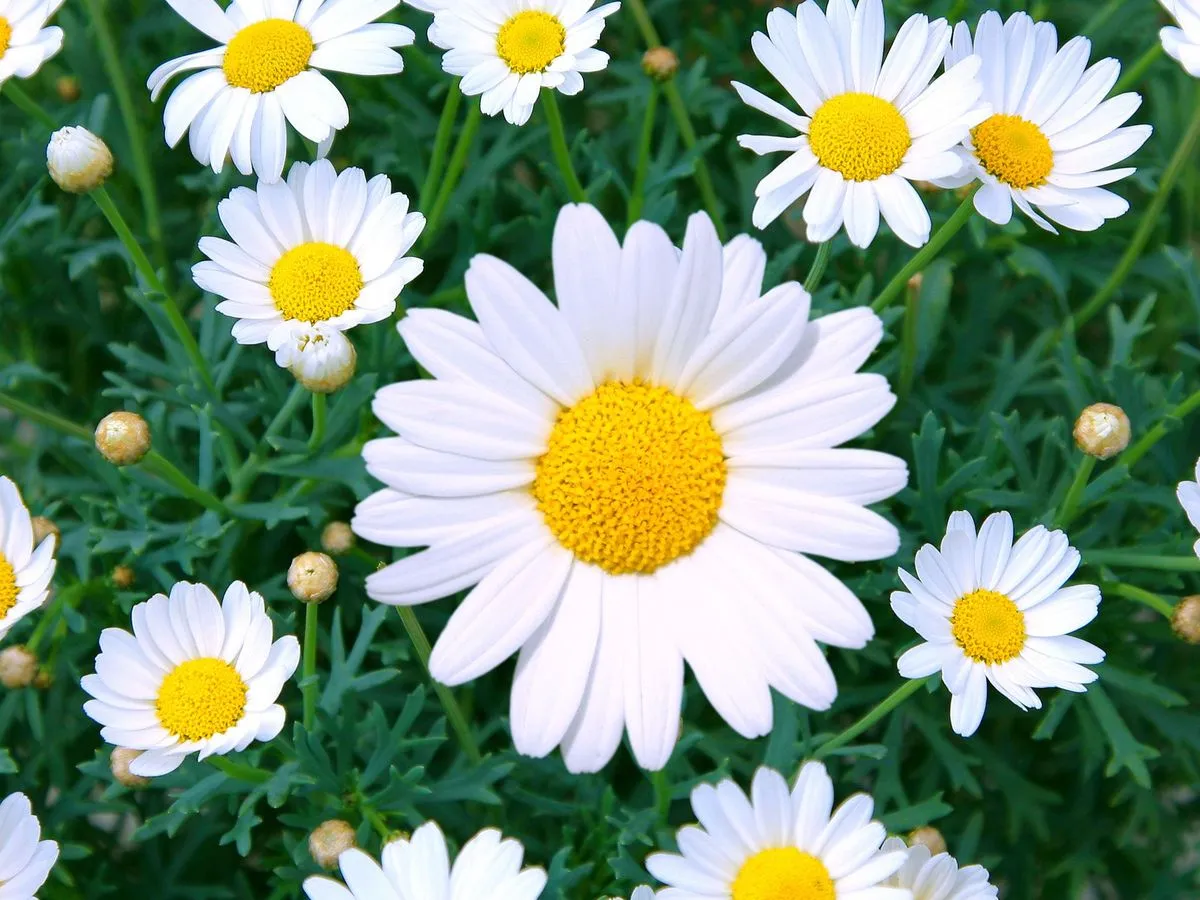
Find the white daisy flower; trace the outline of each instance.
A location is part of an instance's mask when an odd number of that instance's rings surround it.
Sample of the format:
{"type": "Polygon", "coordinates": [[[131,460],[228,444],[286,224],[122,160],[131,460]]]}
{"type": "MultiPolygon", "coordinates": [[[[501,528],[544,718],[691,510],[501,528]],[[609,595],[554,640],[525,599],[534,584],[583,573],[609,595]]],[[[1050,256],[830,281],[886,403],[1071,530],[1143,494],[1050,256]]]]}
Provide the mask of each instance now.
{"type": "Polygon", "coordinates": [[[357,354],[353,345],[342,332],[324,323],[310,324],[290,321],[282,328],[274,331],[267,345],[274,351],[277,365],[290,371],[302,385],[315,393],[331,393],[345,385],[354,374],[356,368],[357,354]]]}
{"type": "Polygon", "coordinates": [[[231,334],[241,344],[268,343],[276,350],[299,322],[339,331],[386,319],[394,312],[400,291],[424,270],[421,259],[403,256],[412,247],[426,224],[423,214],[409,212],[408,196],[392,192],[390,179],[380,174],[368,181],[360,168],[349,168],[337,174],[329,160],[293,164],[284,183],[259,182],[255,190],[240,186],[218,205],[218,213],[233,242],[213,237],[202,237],[198,247],[209,259],[192,266],[196,285],[226,299],[216,307],[219,312],[237,319],[231,334]]]}
{"type": "Polygon", "coordinates": [[[502,112],[509,123],[520,126],[527,122],[543,87],[573,96],[583,89],[582,73],[598,72],[606,68],[610,56],[594,48],[603,30],[605,18],[618,10],[621,4],[614,2],[592,9],[595,0],[478,0],[453,4],[435,0],[422,5],[436,14],[429,39],[447,51],[443,58],[443,69],[450,74],[462,77],[461,90],[467,96],[481,95],[481,110],[489,116],[502,112]]]}
{"type": "Polygon", "coordinates": [[[983,60],[980,75],[984,85],[984,99],[993,107],[993,114],[973,129],[958,151],[965,164],[960,175],[933,180],[942,187],[956,187],[977,180],[983,184],[973,200],[977,212],[1001,226],[1010,220],[1014,204],[1042,228],[1057,233],[1053,223],[1078,231],[1090,231],[1128,211],[1127,201],[1102,187],[1134,173],[1134,168],[1107,169],[1139,149],[1153,131],[1150,125],[1120,127],[1140,107],[1141,97],[1132,91],[1104,101],[1120,74],[1120,62],[1109,57],[1089,67],[1090,40],[1078,35],[1058,49],[1056,28],[1050,23],[1036,22],[1025,13],[1014,13],[1005,23],[994,10],[981,16],[973,42],[968,24],[958,23],[945,63],[949,67],[973,54],[983,60]]]}
{"type": "Polygon", "coordinates": [[[14,793],[7,796],[0,805],[0,897],[4,900],[36,900],[35,895],[45,882],[59,855],[59,845],[53,840],[40,841],[41,827],[38,818],[33,813],[28,799],[23,793],[14,793]]]}
{"type": "Polygon", "coordinates": [[[884,17],[882,0],[830,0],[824,13],[813,0],[805,0],[794,15],[776,8],[767,15],[767,33],[756,33],[751,41],[755,55],[802,109],[802,116],[746,85],[733,82],[742,101],[799,132],[791,137],[741,135],[738,143],[758,154],[786,151],[791,155],[757,185],[753,223],[763,229],[807,193],[803,214],[809,242],[825,242],[844,226],[852,244],[866,248],[876,236],[881,215],[900,239],[917,248],[929,240],[931,225],[927,210],[910,182],[958,173],[963,163],[951,151],[990,111],[980,103],[979,60],[964,59],[930,84],[950,40],[950,27],[943,18],[930,22],[925,15],[913,15],[903,24],[884,60],[884,17]]]}
{"type": "Polygon", "coordinates": [[[28,78],[35,74],[45,62],[61,50],[64,35],[60,27],[46,24],[62,5],[63,0],[0,0],[0,86],[11,77],[28,78]]]}
{"type": "Polygon", "coordinates": [[[285,708],[275,703],[284,683],[293,675],[299,660],[299,643],[291,634],[272,642],[273,627],[261,595],[234,581],[220,602],[206,585],[178,582],[168,596],[158,594],[132,608],[133,634],[118,628],[103,629],[95,673],[82,678],[81,685],[94,699],[85,702],[84,712],[102,726],[101,737],[112,745],[145,751],[129,764],[132,774],[151,777],[175,771],[189,753],[198,752],[200,758],[243,750],[255,740],[267,741],[279,734],[285,724],[285,708]]]}
{"type": "Polygon", "coordinates": [[[380,864],[358,848],[346,850],[337,858],[345,885],[328,877],[316,876],[306,879],[302,887],[310,900],[479,900],[484,897],[499,900],[536,900],[546,885],[546,872],[540,867],[522,867],[524,848],[519,841],[504,837],[495,829],[483,829],[464,845],[452,865],[444,836],[435,822],[427,822],[414,831],[411,838],[391,840],[383,847],[380,864]]]}
{"type": "Polygon", "coordinates": [[[882,852],[903,852],[907,854],[904,864],[884,885],[905,888],[912,891],[913,900],[996,900],[999,890],[989,883],[989,871],[981,866],[975,865],[959,868],[957,861],[946,852],[932,855],[928,847],[917,843],[910,848],[900,838],[889,838],[883,843],[882,852]]]}
{"type": "Polygon", "coordinates": [[[393,48],[409,45],[416,39],[413,31],[403,25],[374,22],[399,4],[398,0],[235,0],[224,10],[213,0],[166,0],[177,13],[221,46],[169,61],[153,71],[146,84],[154,101],[169,79],[181,72],[197,69],[172,93],[164,111],[165,141],[173,148],[190,128],[190,150],[197,161],[220,173],[228,153],[241,174],[255,174],[266,183],[280,180],[287,154],[287,124],[316,144],[332,140],[333,133],[349,124],[349,111],[343,96],[321,70],[363,75],[396,74],[403,70],[403,59],[393,48]]]}
{"type": "Polygon", "coordinates": [[[833,674],[816,642],[861,649],[874,630],[858,598],[806,554],[851,561],[886,558],[899,548],[896,527],[864,506],[889,497],[908,482],[904,461],[883,453],[838,447],[875,425],[896,402],[884,376],[857,371],[883,335],[880,319],[863,307],[808,321],[809,296],[796,282],[762,293],[765,253],[745,235],[723,248],[705,214],[691,217],[681,254],[660,227],[640,221],[621,244],[594,207],[565,206],[557,221],[552,252],[557,306],[517,270],[492,256],[475,256],[466,275],[467,295],[480,324],[440,310],[413,310],[398,326],[413,356],[435,378],[385,386],[374,399],[374,413],[400,436],[372,441],[363,449],[369,471],[388,486],[359,505],[352,528],[368,540],[394,547],[431,546],[368,577],[368,596],[395,606],[423,603],[478,584],[452,616],[431,656],[431,672],[443,684],[460,684],[484,674],[519,650],[509,718],[516,748],[541,757],[560,743],[571,771],[596,771],[612,757],[627,726],[634,754],[646,769],[662,768],[676,743],[685,660],[717,711],[743,736],[758,737],[772,729],[771,687],[809,708],[826,709],[837,694],[833,674]]]}
{"type": "Polygon", "coordinates": [[[0,640],[21,619],[44,604],[48,596],[48,588],[56,567],[54,552],[56,541],[55,535],[48,535],[35,547],[31,516],[16,486],[8,477],[0,476],[0,640]]]}
{"type": "Polygon", "coordinates": [[[1007,512],[994,513],[985,520],[977,536],[973,517],[962,511],[951,514],[940,550],[927,543],[915,555],[916,578],[901,568],[897,573],[908,591],[893,591],[890,604],[897,616],[926,639],[897,660],[901,676],[920,679],[939,671],[952,696],[951,722],[954,732],[967,738],[976,731],[984,715],[988,683],[1023,710],[1042,706],[1033,688],[1052,688],[1081,692],[1098,676],[1083,665],[1100,663],[1106,654],[1098,648],[1069,634],[1094,619],[1101,596],[1096,585],[1063,586],[1079,566],[1080,555],[1062,531],[1035,526],[1013,544],[1013,521],[1007,512]]]}
{"type": "MultiPolygon", "coordinates": [[[[1177,488],[1177,497],[1194,528],[1200,531],[1200,460],[1198,460],[1195,471],[1196,481],[1185,481],[1180,483],[1177,488]]],[[[1194,543],[1194,552],[1200,558],[1200,538],[1194,543]]]]}
{"type": "Polygon", "coordinates": [[[1161,29],[1160,36],[1163,48],[1168,55],[1179,62],[1189,75],[1200,78],[1200,4],[1195,0],[1159,0],[1180,27],[1168,26],[1161,29]]]}
{"type": "Polygon", "coordinates": [[[645,862],[650,874],[670,887],[657,894],[663,900],[762,900],[766,898],[804,898],[808,900],[913,900],[910,890],[882,885],[906,861],[905,851],[880,851],[887,832],[881,823],[872,820],[874,800],[866,794],[855,794],[832,811],[834,793],[831,779],[820,762],[805,763],[790,793],[783,776],[770,768],[759,768],[754,777],[749,798],[731,779],[714,786],[701,784],[692,791],[691,804],[700,825],[683,827],[676,836],[680,854],[654,853],[645,862]]]}

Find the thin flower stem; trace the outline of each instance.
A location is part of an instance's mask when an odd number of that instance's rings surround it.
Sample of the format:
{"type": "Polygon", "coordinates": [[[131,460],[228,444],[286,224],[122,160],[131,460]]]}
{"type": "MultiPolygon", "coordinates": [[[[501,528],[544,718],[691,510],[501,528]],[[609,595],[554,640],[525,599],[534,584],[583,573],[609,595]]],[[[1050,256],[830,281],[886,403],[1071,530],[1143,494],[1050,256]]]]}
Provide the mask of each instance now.
{"type": "Polygon", "coordinates": [[[648,174],[659,93],[657,86],[652,80],[644,114],[642,128],[639,140],[639,147],[634,179],[628,213],[628,223],[630,227],[641,218],[645,202],[645,190],[648,174]]]}
{"type": "Polygon", "coordinates": [[[1080,501],[1096,464],[1096,457],[1087,454],[1083,454],[1071,484],[1054,519],[1054,523],[1061,529],[1066,529],[1074,519],[1080,501]]]}
{"type": "Polygon", "coordinates": [[[1130,66],[1125,69],[1124,73],[1115,85],[1111,94],[1115,96],[1137,85],[1150,67],[1164,53],[1161,41],[1155,40],[1147,50],[1130,66]]]}
{"type": "Polygon", "coordinates": [[[1159,613],[1169,620],[1174,616],[1174,606],[1169,602],[1160,596],[1130,584],[1116,582],[1101,584],[1101,593],[1116,595],[1142,604],[1159,613]]]}
{"type": "Polygon", "coordinates": [[[316,659],[318,630],[318,603],[307,603],[305,609],[305,616],[303,644],[302,678],[303,726],[305,730],[311,732],[315,723],[318,694],[318,684],[316,676],[316,659]]]}
{"type": "Polygon", "coordinates": [[[359,805],[364,818],[376,831],[381,839],[385,841],[390,836],[391,832],[381,814],[367,803],[363,800],[359,805]]]}
{"type": "Polygon", "coordinates": [[[308,392],[301,384],[297,383],[267,428],[258,445],[244,463],[230,478],[230,497],[233,502],[240,502],[244,499],[250,483],[267,455],[270,440],[290,421],[303,402],[308,392]]]}
{"type": "Polygon", "coordinates": [[[11,78],[0,85],[0,91],[4,92],[15,105],[46,127],[52,130],[58,126],[56,120],[29,95],[11,78]]]}
{"type": "MultiPolygon", "coordinates": [[[[453,693],[445,686],[435,680],[431,675],[430,679],[435,692],[439,699],[451,728],[454,732],[464,753],[474,765],[483,759],[472,735],[464,714],[453,693]]],[[[402,606],[397,608],[402,623],[413,645],[421,664],[428,674],[431,645],[411,607],[402,606]]]]}
{"type": "Polygon", "coordinates": [[[926,269],[944,247],[965,224],[972,214],[974,196],[980,187],[976,184],[964,198],[954,213],[933,235],[930,240],[891,280],[885,287],[871,307],[877,313],[885,309],[905,287],[913,275],[926,269]]]}
{"type": "Polygon", "coordinates": [[[929,678],[919,678],[907,681],[856,722],[837,735],[821,744],[812,754],[812,759],[820,759],[854,739],[882,719],[925,685],[929,678]]]}
{"type": "Polygon", "coordinates": [[[76,438],[90,444],[94,439],[94,432],[87,428],[48,411],[40,407],[25,402],[0,391],[0,405],[23,417],[36,423],[50,428],[68,436],[76,438]]]}
{"type": "Polygon", "coordinates": [[[898,377],[897,391],[900,398],[906,398],[911,392],[915,376],[915,368],[918,349],[917,331],[920,290],[909,288],[906,294],[906,310],[902,325],[902,340],[900,366],[898,377]]]}
{"type": "Polygon", "coordinates": [[[662,825],[667,825],[671,801],[671,785],[664,768],[651,773],[651,780],[654,792],[655,806],[658,820],[662,825]]]}
{"type": "Polygon", "coordinates": [[[478,102],[469,104],[467,115],[433,206],[427,214],[427,223],[422,236],[421,249],[429,247],[440,227],[442,218],[464,169],[482,119],[482,113],[478,102]]]}
{"type": "Polygon", "coordinates": [[[417,209],[424,212],[435,199],[439,180],[445,170],[451,137],[463,96],[459,87],[460,79],[456,78],[450,85],[438,124],[428,172],[420,190],[417,209]]]}
{"type": "Polygon", "coordinates": [[[549,131],[552,150],[561,173],[566,184],[568,196],[573,203],[587,203],[587,195],[573,167],[564,125],[555,95],[555,91],[551,89],[541,91],[541,101],[549,131]]]}
{"type": "Polygon", "coordinates": [[[1089,565],[1098,565],[1171,571],[1190,572],[1200,572],[1200,558],[1192,556],[1188,557],[1145,554],[1121,550],[1100,550],[1085,551],[1083,562],[1089,565]]]}
{"type": "Polygon", "coordinates": [[[1134,465],[1154,447],[1169,431],[1171,421],[1182,419],[1200,407],[1200,391],[1196,391],[1170,411],[1164,419],[1157,423],[1136,442],[1125,450],[1118,459],[1118,463],[1130,468],[1134,465]]]}
{"type": "Polygon", "coordinates": [[[234,518],[235,514],[219,499],[209,492],[199,487],[170,462],[155,450],[151,450],[141,461],[141,466],[147,471],[155,475],[173,486],[182,494],[206,509],[228,518],[234,518]]]}
{"type": "Polygon", "coordinates": [[[327,395],[322,393],[312,393],[312,431],[308,446],[309,453],[316,451],[324,441],[326,429],[327,395]]]}
{"type": "Polygon", "coordinates": [[[814,258],[804,282],[804,289],[811,295],[817,290],[829,262],[832,246],[832,241],[825,241],[818,246],[814,258]]]}
{"type": "Polygon", "coordinates": [[[274,774],[243,763],[236,762],[220,755],[209,756],[207,761],[216,769],[233,778],[253,784],[261,785],[271,780],[274,774]]]}

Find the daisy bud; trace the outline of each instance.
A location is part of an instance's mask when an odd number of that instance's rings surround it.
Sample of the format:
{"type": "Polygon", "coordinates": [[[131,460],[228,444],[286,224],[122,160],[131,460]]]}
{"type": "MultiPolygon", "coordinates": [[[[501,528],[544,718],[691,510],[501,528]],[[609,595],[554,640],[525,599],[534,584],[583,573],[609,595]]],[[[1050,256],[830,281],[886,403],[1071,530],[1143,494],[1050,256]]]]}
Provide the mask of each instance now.
{"type": "Polygon", "coordinates": [[[324,551],[332,555],[342,555],[354,547],[355,537],[348,523],[340,521],[334,521],[328,523],[323,530],[321,536],[321,544],[324,551]]]}
{"type": "Polygon", "coordinates": [[[86,193],[102,185],[113,171],[113,157],[108,147],[100,138],[81,126],[67,126],[53,133],[47,148],[47,163],[50,175],[59,187],[71,193],[86,193]]]}
{"type": "Polygon", "coordinates": [[[35,547],[41,544],[44,539],[49,536],[53,536],[57,545],[61,537],[61,532],[59,528],[53,521],[46,517],[40,516],[34,516],[31,520],[31,524],[33,535],[33,543],[35,547]]]}
{"type": "Polygon", "coordinates": [[[135,578],[134,570],[130,567],[122,564],[115,567],[111,574],[111,579],[113,584],[116,588],[124,590],[129,588],[134,584],[135,578]]]}
{"type": "Polygon", "coordinates": [[[287,573],[288,586],[294,597],[304,603],[321,603],[330,597],[338,586],[338,567],[332,558],[324,553],[309,551],[294,558],[287,573]]]}
{"type": "Polygon", "coordinates": [[[268,346],[275,351],[277,365],[288,369],[305,388],[315,393],[331,393],[341,388],[353,377],[356,367],[356,352],[354,347],[341,331],[321,323],[312,324],[293,321],[288,329],[282,329],[268,339],[268,346]]]}
{"type": "Polygon", "coordinates": [[[925,846],[932,856],[947,852],[947,845],[943,836],[939,830],[931,826],[927,825],[916,829],[908,835],[907,842],[910,847],[920,845],[925,846]]]}
{"type": "Polygon", "coordinates": [[[1171,626],[1180,639],[1192,644],[1200,644],[1200,595],[1192,595],[1181,599],[1175,607],[1171,620],[1171,626]]]}
{"type": "Polygon", "coordinates": [[[1121,452],[1128,446],[1131,435],[1131,426],[1127,415],[1120,407],[1106,403],[1097,403],[1089,406],[1081,413],[1074,427],[1074,439],[1081,452],[1105,461],[1121,452]]]}
{"type": "Polygon", "coordinates": [[[344,852],[356,846],[355,831],[347,821],[334,819],[323,822],[310,835],[308,845],[310,854],[316,863],[324,869],[332,869],[337,863],[338,857],[344,852]]]}
{"type": "Polygon", "coordinates": [[[909,294],[914,296],[920,293],[923,285],[923,273],[917,272],[908,279],[907,286],[909,294]]]}
{"type": "Polygon", "coordinates": [[[679,65],[679,59],[676,53],[664,45],[647,50],[643,57],[642,66],[645,73],[656,80],[662,82],[670,80],[677,72],[679,65]]]}
{"type": "Polygon", "coordinates": [[[110,758],[110,768],[115,780],[122,785],[129,788],[135,788],[144,787],[150,784],[150,778],[133,774],[130,770],[130,764],[141,755],[143,751],[121,747],[115,747],[111,753],[110,758]]]}
{"type": "Polygon", "coordinates": [[[131,465],[141,460],[151,448],[151,437],[149,428],[145,420],[136,413],[117,411],[105,416],[98,425],[95,432],[95,445],[105,459],[117,466],[131,465]]]}
{"type": "Polygon", "coordinates": [[[46,667],[39,666],[32,683],[34,688],[38,690],[46,690],[53,684],[53,675],[46,667]]]}
{"type": "Polygon", "coordinates": [[[35,655],[23,646],[11,646],[0,652],[0,682],[5,688],[14,689],[26,687],[32,684],[37,674],[37,659],[35,655]]]}
{"type": "Polygon", "coordinates": [[[56,80],[55,88],[58,95],[61,100],[68,103],[75,102],[81,96],[81,92],[78,79],[73,76],[63,75],[56,80]]]}

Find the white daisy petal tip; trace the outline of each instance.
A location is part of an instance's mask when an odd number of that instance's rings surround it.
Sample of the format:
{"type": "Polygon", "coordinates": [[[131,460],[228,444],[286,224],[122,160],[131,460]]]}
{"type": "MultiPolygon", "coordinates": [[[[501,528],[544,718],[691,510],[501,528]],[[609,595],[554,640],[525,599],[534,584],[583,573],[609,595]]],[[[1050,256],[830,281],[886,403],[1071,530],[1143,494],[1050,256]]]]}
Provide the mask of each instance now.
{"type": "Polygon", "coordinates": [[[37,73],[44,63],[58,54],[63,45],[64,33],[60,27],[47,24],[62,4],[58,2],[17,3],[9,2],[0,5],[0,87],[10,78],[28,79],[37,73]]]}
{"type": "Polygon", "coordinates": [[[960,866],[957,860],[946,852],[931,854],[930,849],[921,843],[914,843],[910,848],[900,838],[890,838],[883,843],[882,852],[896,854],[902,862],[897,870],[882,885],[911,891],[911,900],[996,900],[999,893],[997,887],[991,884],[988,870],[978,865],[960,866]]]}
{"type": "Polygon", "coordinates": [[[1161,4],[1174,19],[1178,27],[1170,26],[1163,28],[1160,32],[1160,38],[1164,51],[1179,63],[1190,76],[1200,78],[1200,2],[1196,0],[1160,0],[1161,4]]]}
{"type": "Polygon", "coordinates": [[[57,538],[53,525],[40,518],[36,520],[32,517],[15,483],[6,476],[0,476],[0,638],[18,622],[44,605],[49,595],[49,586],[56,568],[55,550],[57,538]]]}
{"type": "Polygon", "coordinates": [[[29,800],[24,793],[12,793],[0,803],[0,848],[4,848],[4,897],[8,900],[32,900],[45,882],[59,855],[59,846],[54,840],[41,840],[41,823],[33,811],[29,800]]]}
{"type": "MultiPolygon", "coordinates": [[[[1200,530],[1200,459],[1196,466],[1196,481],[1184,481],[1178,484],[1176,495],[1181,506],[1190,522],[1195,529],[1200,530]]],[[[1200,558],[1200,539],[1195,543],[1194,550],[1200,558]]]]}

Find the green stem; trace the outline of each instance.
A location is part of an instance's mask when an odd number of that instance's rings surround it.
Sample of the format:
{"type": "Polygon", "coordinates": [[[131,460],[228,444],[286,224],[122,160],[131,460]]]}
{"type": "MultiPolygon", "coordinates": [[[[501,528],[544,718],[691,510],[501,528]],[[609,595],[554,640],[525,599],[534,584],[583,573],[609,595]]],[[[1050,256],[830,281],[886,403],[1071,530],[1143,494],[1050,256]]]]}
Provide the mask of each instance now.
{"type": "Polygon", "coordinates": [[[628,213],[628,223],[630,227],[641,218],[645,202],[645,188],[648,175],[659,92],[656,84],[651,81],[638,147],[638,154],[628,213]]]}
{"type": "Polygon", "coordinates": [[[316,673],[316,662],[318,627],[318,603],[307,603],[305,609],[305,618],[303,642],[302,682],[303,712],[302,724],[305,730],[311,732],[315,722],[318,695],[316,673]]]}
{"type": "Polygon", "coordinates": [[[1121,286],[1137,261],[1155,229],[1175,183],[1187,165],[1191,162],[1193,149],[1200,135],[1200,91],[1198,101],[1187,129],[1162,175],[1157,191],[1143,214],[1135,233],[1109,278],[1071,319],[1071,326],[1076,330],[1103,309],[1121,286]]]}
{"type": "Polygon", "coordinates": [[[39,123],[52,130],[58,126],[56,120],[47,112],[29,95],[15,83],[15,78],[11,78],[0,85],[0,91],[3,91],[16,106],[38,121],[39,123]]]}
{"type": "Polygon", "coordinates": [[[920,290],[910,288],[906,293],[906,310],[902,325],[902,341],[900,365],[897,390],[900,398],[905,398],[910,394],[915,376],[915,367],[918,348],[918,314],[920,298],[920,290]]]}
{"type": "Polygon", "coordinates": [[[1169,620],[1173,617],[1174,611],[1173,605],[1160,596],[1130,584],[1117,582],[1101,584],[1102,594],[1113,594],[1142,604],[1164,616],[1169,620]]]}
{"type": "Polygon", "coordinates": [[[980,187],[976,184],[964,198],[954,213],[933,235],[930,240],[889,282],[871,307],[877,313],[885,309],[894,298],[905,288],[909,280],[913,275],[926,269],[936,256],[963,226],[972,215],[974,195],[980,187]]]}
{"type": "Polygon", "coordinates": [[[1186,557],[1145,554],[1121,550],[1101,550],[1085,551],[1083,562],[1088,565],[1098,565],[1184,572],[1200,571],[1200,558],[1193,556],[1186,557]]]}
{"type": "Polygon", "coordinates": [[[275,416],[269,424],[259,444],[243,464],[230,478],[230,495],[233,502],[241,502],[245,497],[250,482],[257,473],[266,456],[270,441],[291,419],[299,408],[308,392],[303,386],[297,383],[275,416]]]}
{"type": "Polygon", "coordinates": [[[830,258],[832,246],[832,241],[825,241],[818,246],[814,258],[804,282],[804,288],[811,296],[819,286],[830,258]]]}
{"type": "Polygon", "coordinates": [[[1087,454],[1083,454],[1071,484],[1055,518],[1054,523],[1061,529],[1067,529],[1077,513],[1077,508],[1096,464],[1096,457],[1087,454]]]}
{"type": "Polygon", "coordinates": [[[199,505],[224,517],[235,518],[234,513],[220,500],[212,494],[199,487],[169,461],[155,450],[151,450],[141,461],[141,466],[147,471],[174,486],[179,492],[199,505]]]}
{"type": "Polygon", "coordinates": [[[1092,36],[1117,13],[1128,0],[1111,0],[1090,17],[1078,33],[1083,35],[1092,36]]]}
{"type": "Polygon", "coordinates": [[[436,133],[429,169],[420,191],[417,209],[424,211],[435,198],[438,182],[445,169],[451,136],[463,95],[459,87],[460,79],[455,78],[450,86],[443,107],[436,133]]]}
{"type": "Polygon", "coordinates": [[[214,755],[207,758],[209,764],[230,777],[253,784],[263,785],[272,779],[273,773],[231,760],[221,755],[214,755]]]}
{"type": "Polygon", "coordinates": [[[542,105],[549,131],[552,151],[567,187],[567,193],[573,203],[587,203],[587,195],[574,169],[571,158],[564,125],[555,95],[555,90],[542,90],[541,95],[542,105]]]}
{"type": "MultiPolygon", "coordinates": [[[[448,723],[455,734],[463,751],[473,764],[477,764],[483,759],[472,735],[464,714],[453,693],[431,676],[431,682],[446,715],[448,723]]],[[[429,673],[429,659],[431,652],[431,645],[411,607],[402,606],[397,608],[402,623],[411,641],[423,668],[429,673]]]]}
{"type": "Polygon", "coordinates": [[[312,393],[312,417],[313,421],[311,435],[308,445],[309,453],[315,452],[320,447],[324,440],[326,431],[327,395],[322,393],[312,393]]]}
{"type": "Polygon", "coordinates": [[[364,818],[376,831],[381,839],[385,841],[390,836],[391,832],[381,814],[366,802],[360,802],[359,806],[364,818]]]}
{"type": "Polygon", "coordinates": [[[812,754],[812,759],[820,759],[849,742],[878,722],[926,684],[929,678],[921,678],[907,681],[866,714],[842,732],[820,745],[812,754]]]}
{"type": "Polygon", "coordinates": [[[671,801],[671,787],[664,768],[651,773],[651,779],[654,791],[655,807],[658,821],[664,825],[668,824],[668,819],[671,801]]]}
{"type": "Polygon", "coordinates": [[[31,635],[24,645],[29,652],[35,654],[38,647],[48,631],[57,623],[62,602],[63,591],[55,591],[41,611],[40,618],[31,635]]]}
{"type": "Polygon", "coordinates": [[[1200,390],[1188,397],[1169,412],[1165,418],[1157,423],[1136,442],[1125,450],[1118,459],[1118,463],[1130,468],[1134,465],[1144,456],[1169,432],[1172,421],[1182,419],[1200,407],[1200,390]]]}
{"type": "Polygon", "coordinates": [[[94,431],[48,411],[40,407],[29,404],[10,395],[0,392],[0,406],[7,408],[18,415],[62,433],[86,442],[90,444],[94,439],[94,431]]]}
{"type": "Polygon", "coordinates": [[[1161,41],[1155,40],[1147,50],[1130,66],[1125,71],[1114,87],[1112,95],[1119,94],[1139,84],[1149,68],[1164,53],[1161,41]]]}
{"type": "Polygon", "coordinates": [[[422,249],[429,247],[441,224],[441,220],[464,169],[482,119],[482,113],[478,103],[474,102],[469,105],[467,116],[463,128],[460,133],[443,180],[432,208],[427,214],[427,223],[422,236],[421,243],[422,249]]]}

